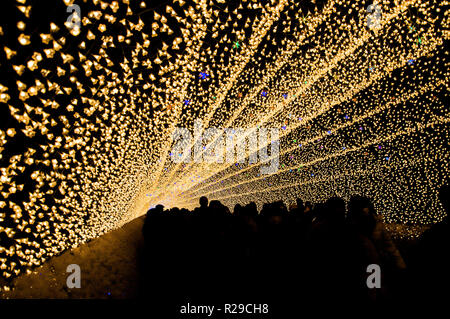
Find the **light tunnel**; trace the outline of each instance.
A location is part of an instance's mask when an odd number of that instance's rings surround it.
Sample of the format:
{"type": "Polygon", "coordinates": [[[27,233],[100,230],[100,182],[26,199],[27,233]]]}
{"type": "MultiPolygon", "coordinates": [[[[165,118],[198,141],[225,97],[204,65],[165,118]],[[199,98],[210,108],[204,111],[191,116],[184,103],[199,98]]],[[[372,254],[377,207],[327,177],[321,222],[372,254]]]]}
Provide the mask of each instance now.
{"type": "Polygon", "coordinates": [[[356,194],[372,198],[376,208],[387,225],[428,226],[444,221],[446,214],[438,197],[438,190],[449,178],[448,36],[447,1],[303,1],[269,0],[255,1],[185,0],[174,1],[94,0],[72,1],[9,0],[2,4],[0,27],[0,99],[2,123],[0,133],[0,283],[6,287],[10,281],[69,249],[78,247],[146,214],[149,209],[161,204],[168,209],[175,207],[194,209],[203,195],[231,207],[255,202],[260,211],[265,203],[282,200],[289,206],[299,197],[312,203],[320,203],[335,195],[348,200],[356,194]],[[274,169],[266,174],[261,170],[272,162],[274,169]],[[175,133],[181,130],[187,134],[183,139],[175,133]]]}

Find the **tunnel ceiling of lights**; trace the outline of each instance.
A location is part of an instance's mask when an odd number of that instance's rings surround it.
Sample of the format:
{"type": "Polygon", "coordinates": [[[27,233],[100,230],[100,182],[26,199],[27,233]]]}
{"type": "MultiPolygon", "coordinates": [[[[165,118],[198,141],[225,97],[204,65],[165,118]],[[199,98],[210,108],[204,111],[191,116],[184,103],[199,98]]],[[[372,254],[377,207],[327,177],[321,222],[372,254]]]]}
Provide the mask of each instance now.
{"type": "Polygon", "coordinates": [[[448,51],[449,26],[448,1],[379,1],[370,7],[372,2],[351,0],[331,1],[244,0],[106,1],[87,0],[69,1],[12,0],[2,4],[0,26],[0,104],[1,108],[0,149],[0,278],[7,280],[53,256],[112,230],[141,215],[150,207],[160,203],[168,207],[196,207],[200,196],[216,199],[229,206],[255,201],[260,207],[262,203],[282,199],[289,203],[299,196],[308,201],[320,202],[331,196],[367,195],[375,200],[377,209],[388,223],[427,224],[439,222],[445,214],[437,198],[437,190],[449,176],[448,51]],[[193,131],[195,120],[201,120],[204,128],[279,128],[279,170],[272,174],[260,174],[261,163],[231,163],[181,162],[173,160],[173,132],[178,126],[193,131]],[[80,7],[80,25],[74,27],[67,8],[75,3],[80,7]]]}

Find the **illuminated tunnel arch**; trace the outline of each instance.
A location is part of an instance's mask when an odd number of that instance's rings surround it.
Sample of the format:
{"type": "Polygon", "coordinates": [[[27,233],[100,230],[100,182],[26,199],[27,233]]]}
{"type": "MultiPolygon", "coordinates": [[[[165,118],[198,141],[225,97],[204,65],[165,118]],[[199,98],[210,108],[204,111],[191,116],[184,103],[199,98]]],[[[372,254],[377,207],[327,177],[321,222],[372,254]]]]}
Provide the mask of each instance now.
{"type": "MultiPolygon", "coordinates": [[[[79,29],[67,10],[75,1],[57,1],[50,7],[37,0],[16,0],[3,4],[0,34],[0,100],[2,123],[0,134],[1,165],[0,218],[0,277],[7,280],[53,256],[116,228],[146,212],[149,207],[161,203],[168,207],[195,207],[200,196],[218,199],[228,206],[255,201],[258,205],[278,198],[291,203],[297,196],[316,203],[336,194],[346,198],[354,194],[363,194],[373,197],[386,222],[425,224],[439,222],[445,214],[437,199],[437,189],[449,178],[448,123],[448,52],[448,19],[444,17],[443,3],[437,4],[433,1],[380,1],[380,16],[368,11],[366,1],[219,1],[215,0],[161,1],[78,1],[81,18],[79,29]],[[278,128],[280,137],[279,168],[275,174],[260,175],[260,163],[240,163],[178,162],[174,160],[172,134],[177,127],[194,132],[195,119],[201,120],[204,128],[278,128]]],[[[272,144],[268,141],[260,143],[258,149],[272,144]]]]}

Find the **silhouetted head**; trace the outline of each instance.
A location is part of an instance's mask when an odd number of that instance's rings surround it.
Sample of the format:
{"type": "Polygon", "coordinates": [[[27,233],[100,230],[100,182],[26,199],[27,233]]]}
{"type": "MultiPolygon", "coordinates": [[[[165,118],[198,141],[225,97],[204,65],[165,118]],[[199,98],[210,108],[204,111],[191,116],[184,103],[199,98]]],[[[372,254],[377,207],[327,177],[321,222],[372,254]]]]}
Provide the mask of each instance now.
{"type": "Polygon", "coordinates": [[[316,203],[314,207],[313,213],[317,218],[321,218],[321,220],[326,213],[326,204],[324,203],[316,203]]]}
{"type": "Polygon", "coordinates": [[[281,200],[279,201],[278,201],[274,203],[275,205],[275,209],[276,209],[281,213],[279,214],[283,214],[287,213],[287,208],[285,203],[281,200]]]}
{"type": "Polygon", "coordinates": [[[305,202],[305,213],[308,212],[312,211],[313,207],[312,203],[310,201],[306,201],[308,202],[305,202]]]}
{"type": "Polygon", "coordinates": [[[242,210],[242,206],[240,204],[236,204],[234,207],[234,209],[233,213],[235,216],[239,216],[241,214],[242,210]]]}
{"type": "Polygon", "coordinates": [[[289,206],[289,212],[291,212],[291,213],[296,211],[297,209],[297,204],[295,203],[291,203],[289,206]]]}
{"type": "Polygon", "coordinates": [[[156,204],[155,210],[160,213],[161,212],[163,212],[164,208],[164,206],[160,204],[158,204],[157,206],[156,204]]]}
{"type": "Polygon", "coordinates": [[[208,206],[208,201],[207,197],[203,196],[201,198],[200,196],[199,203],[201,208],[207,208],[208,206]]]}
{"type": "Polygon", "coordinates": [[[374,207],[372,202],[369,198],[360,196],[352,196],[349,203],[349,213],[348,218],[350,222],[366,235],[370,235],[375,227],[376,223],[375,215],[376,215],[374,207]]]}
{"type": "Polygon", "coordinates": [[[270,210],[270,206],[269,203],[264,203],[262,207],[260,215],[262,216],[266,216],[267,215],[269,210],[270,210]]]}
{"type": "Polygon", "coordinates": [[[243,210],[242,214],[251,217],[256,217],[258,214],[257,206],[255,202],[251,202],[245,206],[243,210]]]}
{"type": "Polygon", "coordinates": [[[344,222],[345,220],[345,201],[341,198],[337,197],[333,197],[329,199],[328,199],[325,205],[325,209],[326,211],[325,215],[327,220],[334,222],[344,222]]]}
{"type": "Polygon", "coordinates": [[[216,208],[220,208],[222,205],[220,201],[216,200],[212,200],[209,204],[209,208],[215,209],[216,208]]]}
{"type": "Polygon", "coordinates": [[[228,214],[227,210],[229,211],[227,207],[223,205],[220,201],[216,200],[212,200],[209,204],[209,210],[211,214],[211,216],[216,217],[220,217],[224,216],[228,214]]]}
{"type": "Polygon", "coordinates": [[[299,198],[297,198],[296,201],[297,209],[303,212],[304,211],[304,207],[303,200],[299,198]]]}

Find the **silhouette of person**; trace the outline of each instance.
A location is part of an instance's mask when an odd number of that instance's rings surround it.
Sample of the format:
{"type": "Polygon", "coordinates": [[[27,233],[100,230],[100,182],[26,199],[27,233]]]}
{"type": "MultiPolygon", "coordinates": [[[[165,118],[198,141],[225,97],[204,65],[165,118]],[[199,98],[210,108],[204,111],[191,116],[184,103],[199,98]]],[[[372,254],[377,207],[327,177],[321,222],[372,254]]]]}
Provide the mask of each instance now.
{"type": "Polygon", "coordinates": [[[201,198],[200,196],[199,203],[201,208],[207,208],[208,206],[208,201],[207,197],[203,196],[201,198]]]}
{"type": "Polygon", "coordinates": [[[349,218],[351,222],[361,234],[365,236],[373,242],[381,259],[387,267],[394,271],[405,269],[406,265],[403,258],[385,227],[382,221],[381,216],[377,215],[373,203],[369,198],[358,196],[353,196],[350,201],[349,208],[349,218]]]}
{"type": "Polygon", "coordinates": [[[304,213],[305,207],[302,199],[298,198],[296,199],[297,211],[298,213],[302,214],[304,213]]]}
{"type": "Polygon", "coordinates": [[[449,219],[449,207],[450,189],[448,184],[441,186],[439,193],[439,198],[446,213],[446,215],[441,222],[434,225],[423,234],[416,251],[412,257],[412,273],[415,285],[411,288],[417,288],[417,296],[421,296],[419,301],[426,304],[442,304],[447,302],[448,298],[446,293],[442,293],[442,289],[447,289],[449,282],[449,277],[448,270],[450,266],[448,255],[450,238],[449,219]]]}
{"type": "Polygon", "coordinates": [[[194,209],[194,213],[197,215],[205,216],[205,215],[209,209],[208,206],[208,202],[209,202],[207,197],[203,196],[199,198],[199,201],[200,207],[198,207],[194,209]]]}

